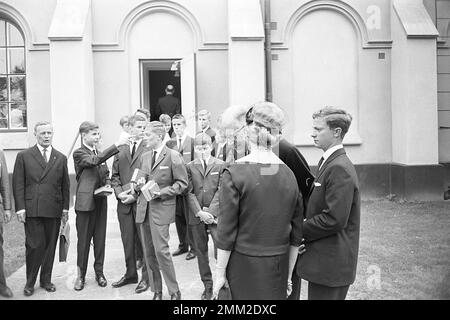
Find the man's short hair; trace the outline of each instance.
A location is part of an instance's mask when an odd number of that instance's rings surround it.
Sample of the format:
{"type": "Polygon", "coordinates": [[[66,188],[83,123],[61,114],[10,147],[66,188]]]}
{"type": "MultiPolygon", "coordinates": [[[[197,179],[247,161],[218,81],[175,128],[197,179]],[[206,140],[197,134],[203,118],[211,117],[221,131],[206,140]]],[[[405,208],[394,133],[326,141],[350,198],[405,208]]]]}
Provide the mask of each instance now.
{"type": "Polygon", "coordinates": [[[120,118],[120,122],[119,122],[121,127],[122,127],[126,124],[129,123],[129,116],[123,116],[120,118]]]}
{"type": "Polygon", "coordinates": [[[168,93],[173,94],[175,90],[174,86],[170,84],[168,85],[167,85],[165,90],[167,94],[168,93]]]}
{"type": "Polygon", "coordinates": [[[139,114],[136,114],[130,117],[129,118],[128,122],[130,126],[134,126],[136,122],[141,121],[145,121],[146,123],[147,119],[145,117],[139,114]]]}
{"type": "Polygon", "coordinates": [[[329,128],[332,129],[341,128],[341,138],[343,139],[345,135],[348,131],[352,121],[352,116],[344,110],[340,109],[330,106],[326,106],[313,114],[312,118],[314,119],[321,118],[325,121],[329,128]]]}
{"type": "Polygon", "coordinates": [[[136,115],[138,113],[144,114],[147,118],[147,120],[149,120],[151,115],[149,111],[148,110],[143,108],[138,108],[140,109],[137,109],[134,115],[136,115]]]}
{"type": "Polygon", "coordinates": [[[167,114],[161,114],[159,117],[159,121],[166,125],[170,125],[171,123],[171,119],[169,115],[167,114]]]}
{"type": "Polygon", "coordinates": [[[163,139],[166,133],[164,124],[158,121],[153,121],[149,123],[146,130],[155,134],[161,137],[161,139],[163,139]]]}
{"type": "Polygon", "coordinates": [[[207,145],[211,146],[212,145],[212,141],[210,136],[208,134],[204,133],[197,134],[194,140],[194,145],[207,145]]]}
{"type": "Polygon", "coordinates": [[[181,114],[176,114],[172,117],[172,121],[175,120],[182,120],[182,121],[186,126],[186,121],[185,117],[181,114]]]}
{"type": "Polygon", "coordinates": [[[211,120],[211,114],[208,110],[204,109],[203,109],[199,111],[197,115],[197,117],[203,116],[207,116],[208,120],[211,120]]]}
{"type": "Polygon", "coordinates": [[[86,134],[93,130],[99,129],[98,123],[97,125],[96,123],[89,121],[85,121],[83,122],[82,122],[79,128],[79,133],[81,134],[85,133],[86,134]]]}
{"type": "Polygon", "coordinates": [[[50,125],[52,124],[48,121],[40,121],[36,123],[34,127],[34,133],[37,133],[37,128],[40,126],[46,125],[50,125]]]}

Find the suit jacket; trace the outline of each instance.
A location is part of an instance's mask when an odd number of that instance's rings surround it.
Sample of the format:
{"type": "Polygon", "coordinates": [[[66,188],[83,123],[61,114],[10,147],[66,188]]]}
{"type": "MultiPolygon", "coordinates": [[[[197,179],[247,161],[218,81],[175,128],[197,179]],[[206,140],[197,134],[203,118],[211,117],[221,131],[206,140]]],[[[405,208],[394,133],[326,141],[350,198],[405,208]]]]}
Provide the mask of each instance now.
{"type": "MultiPolygon", "coordinates": [[[[206,130],[206,132],[205,133],[211,137],[211,140],[214,145],[215,142],[215,138],[216,134],[215,130],[210,127],[206,130]]],[[[197,135],[203,132],[203,130],[202,132],[201,130],[196,133],[197,135]]]]}
{"type": "Polygon", "coordinates": [[[176,114],[181,114],[181,105],[180,100],[172,95],[166,95],[166,96],[159,98],[155,109],[157,118],[162,114],[168,114],[171,118],[176,114]]]}
{"type": "Polygon", "coordinates": [[[19,152],[16,158],[13,174],[13,191],[15,203],[15,210],[19,211],[25,208],[27,217],[36,217],[61,218],[63,208],[69,210],[69,196],[70,184],[68,175],[67,160],[66,156],[53,148],[47,163],[45,163],[44,159],[36,144],[35,146],[19,152]]]}
{"type": "Polygon", "coordinates": [[[131,212],[132,207],[136,205],[135,203],[131,204],[124,204],[117,198],[120,193],[124,191],[123,186],[130,183],[131,178],[135,169],[139,168],[139,162],[138,160],[142,154],[150,150],[149,148],[145,146],[145,142],[142,141],[136,150],[133,158],[131,157],[130,146],[128,145],[124,145],[119,147],[119,153],[114,156],[114,160],[112,168],[111,181],[111,185],[114,189],[115,195],[118,200],[117,207],[117,213],[128,214],[131,212]]]}
{"type": "Polygon", "coordinates": [[[299,189],[302,194],[304,205],[305,208],[313,185],[314,177],[310,170],[309,166],[305,159],[297,148],[284,139],[279,142],[278,148],[274,148],[274,150],[278,155],[281,160],[291,169],[294,174],[296,178],[299,189]]]}
{"type": "Polygon", "coordinates": [[[195,159],[194,146],[194,139],[188,135],[185,139],[182,145],[181,149],[178,149],[177,142],[177,138],[176,136],[170,140],[166,143],[166,146],[173,150],[178,151],[181,155],[185,164],[189,163],[190,162],[195,159]]]}
{"type": "Polygon", "coordinates": [[[4,210],[10,210],[11,208],[10,188],[9,181],[7,166],[4,154],[2,150],[0,150],[0,223],[3,223],[4,216],[4,210]]]}
{"type": "Polygon", "coordinates": [[[95,154],[83,144],[81,147],[74,151],[73,156],[77,182],[75,208],[76,211],[91,211],[95,209],[95,204],[94,193],[95,189],[110,183],[109,174],[109,170],[105,162],[108,159],[119,152],[118,148],[114,144],[102,152],[98,151],[98,155],[95,154]]]}
{"type": "Polygon", "coordinates": [[[188,179],[185,165],[179,153],[164,146],[153,167],[150,169],[152,151],[147,152],[142,155],[139,160],[139,167],[149,175],[148,180],[154,180],[158,185],[160,189],[160,197],[147,202],[141,193],[137,200],[137,204],[136,223],[143,223],[148,211],[155,224],[162,225],[166,225],[175,222],[176,196],[182,194],[188,185],[188,179]]]}
{"type": "Polygon", "coordinates": [[[314,188],[310,196],[306,212],[306,219],[303,223],[303,236],[306,242],[306,251],[299,259],[297,270],[300,277],[311,282],[330,287],[336,287],[349,285],[353,283],[355,279],[359,244],[360,222],[360,201],[359,184],[356,172],[353,165],[347,156],[344,149],[338,149],[323,164],[314,183],[314,188]]]}
{"type": "Polygon", "coordinates": [[[224,168],[224,162],[211,156],[207,165],[206,171],[204,170],[200,159],[196,159],[186,165],[189,180],[189,184],[187,190],[187,199],[189,210],[189,224],[195,225],[200,223],[202,221],[194,215],[205,207],[209,208],[206,211],[217,217],[219,214],[219,192],[217,192],[219,187],[221,174],[224,168]]]}

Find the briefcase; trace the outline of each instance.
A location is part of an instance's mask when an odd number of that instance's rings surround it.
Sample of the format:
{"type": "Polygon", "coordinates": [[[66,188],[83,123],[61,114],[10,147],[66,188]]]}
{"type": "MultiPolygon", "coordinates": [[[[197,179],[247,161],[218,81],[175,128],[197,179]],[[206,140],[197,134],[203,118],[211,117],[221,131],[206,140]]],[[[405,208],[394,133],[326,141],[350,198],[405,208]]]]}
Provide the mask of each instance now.
{"type": "Polygon", "coordinates": [[[70,227],[68,222],[66,222],[66,224],[60,228],[59,239],[59,262],[66,262],[70,243],[70,227]]]}

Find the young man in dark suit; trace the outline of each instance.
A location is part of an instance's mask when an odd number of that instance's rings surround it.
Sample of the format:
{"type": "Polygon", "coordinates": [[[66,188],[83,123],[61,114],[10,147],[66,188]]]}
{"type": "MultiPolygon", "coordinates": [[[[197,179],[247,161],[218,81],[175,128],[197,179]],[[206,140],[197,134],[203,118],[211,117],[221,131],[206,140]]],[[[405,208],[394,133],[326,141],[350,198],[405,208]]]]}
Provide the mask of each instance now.
{"type": "Polygon", "coordinates": [[[13,190],[16,213],[20,222],[25,224],[26,271],[27,279],[24,291],[25,296],[31,296],[34,292],[34,286],[40,268],[40,286],[48,292],[53,292],[57,289],[51,281],[52,270],[56,246],[61,223],[65,224],[68,220],[69,198],[69,190],[70,184],[68,174],[67,157],[52,147],[53,127],[49,122],[39,122],[35,125],[34,132],[37,142],[35,146],[20,152],[17,156],[13,174],[13,190]]]}
{"type": "Polygon", "coordinates": [[[219,211],[219,194],[217,191],[219,187],[221,173],[224,167],[224,162],[211,156],[212,144],[211,137],[205,133],[199,133],[195,139],[195,151],[199,157],[187,164],[187,169],[189,180],[189,185],[187,191],[187,197],[189,208],[189,227],[192,231],[192,238],[194,247],[198,261],[200,276],[205,288],[200,300],[211,300],[213,293],[213,283],[208,254],[208,235],[207,230],[209,227],[212,235],[216,230],[217,224],[217,218],[219,211]]]}
{"type": "Polygon", "coordinates": [[[200,129],[201,130],[197,132],[197,134],[201,133],[205,133],[209,135],[213,144],[214,146],[216,133],[215,130],[210,127],[211,119],[211,114],[208,110],[204,109],[198,112],[197,117],[200,129]]]}
{"type": "Polygon", "coordinates": [[[166,96],[159,98],[155,110],[155,115],[154,120],[159,119],[160,114],[168,114],[172,118],[176,114],[181,114],[181,105],[180,100],[176,97],[174,95],[175,90],[174,86],[169,84],[165,90],[166,96]]]}
{"type": "MultiPolygon", "coordinates": [[[[147,146],[152,150],[142,155],[140,159],[140,168],[148,175],[147,178],[141,178],[136,188],[138,192],[145,183],[152,180],[159,186],[159,192],[148,202],[141,192],[137,202],[137,214],[136,223],[149,224],[151,233],[150,236],[154,246],[154,252],[149,246],[144,254],[147,265],[151,265],[152,257],[156,251],[156,257],[162,272],[172,300],[180,300],[181,296],[168,244],[170,238],[169,231],[169,225],[175,221],[176,200],[176,196],[182,194],[187,187],[188,183],[188,179],[185,165],[179,153],[166,147],[162,142],[165,134],[165,129],[163,123],[156,121],[152,121],[146,129],[147,139],[147,146]]],[[[162,292],[161,285],[155,282],[161,279],[159,268],[155,268],[151,266],[153,272],[155,284],[155,293],[154,300],[162,300],[162,292]],[[157,279],[155,273],[159,275],[157,279]]]]}
{"type": "MultiPolygon", "coordinates": [[[[182,195],[177,196],[176,224],[176,228],[179,240],[179,245],[177,250],[171,255],[177,256],[187,252],[186,260],[190,260],[195,258],[195,254],[192,248],[192,236],[191,232],[188,228],[188,211],[186,197],[182,195]]],[[[181,155],[185,164],[189,163],[190,161],[194,160],[194,139],[186,133],[186,120],[184,116],[180,114],[173,115],[172,124],[176,136],[172,139],[168,141],[166,145],[170,148],[179,152],[181,155]]]]}
{"type": "Polygon", "coordinates": [[[360,223],[360,198],[358,178],[354,166],[347,156],[342,144],[343,139],[351,124],[352,118],[346,111],[330,107],[326,107],[313,114],[313,137],[315,145],[324,151],[318,166],[318,173],[314,183],[314,187],[309,198],[306,214],[306,218],[303,223],[303,234],[306,252],[300,256],[297,267],[297,271],[301,278],[308,281],[308,299],[345,300],[349,287],[355,281],[359,245],[360,223]]]}
{"type": "Polygon", "coordinates": [[[94,264],[95,278],[99,286],[105,287],[107,282],[103,272],[106,233],[107,213],[107,198],[104,196],[94,196],[94,192],[97,188],[105,186],[110,186],[109,171],[105,161],[119,152],[118,146],[129,144],[126,136],[122,137],[115,143],[102,152],[96,149],[100,138],[100,134],[98,125],[89,121],[85,121],[80,125],[79,132],[81,136],[82,146],[73,152],[73,156],[77,182],[75,208],[76,216],[76,225],[78,242],[77,245],[77,255],[78,277],[73,288],[78,291],[84,289],[91,239],[93,239],[93,243],[95,260],[94,264]]]}
{"type": "MultiPolygon", "coordinates": [[[[136,200],[130,192],[130,182],[134,172],[138,167],[140,156],[149,150],[143,140],[143,135],[148,121],[143,117],[139,115],[134,115],[128,119],[131,135],[129,144],[125,145],[119,147],[119,153],[114,156],[114,160],[112,168],[111,183],[118,201],[117,206],[117,211],[125,257],[126,269],[125,275],[118,281],[112,284],[113,287],[118,288],[125,285],[138,282],[137,265],[137,260],[135,248],[136,244],[136,236],[140,234],[140,225],[136,225],[136,200]]],[[[150,284],[146,266],[144,263],[142,273],[142,279],[135,291],[139,293],[146,291],[150,284]]],[[[141,241],[137,244],[141,247],[141,241]]]]}

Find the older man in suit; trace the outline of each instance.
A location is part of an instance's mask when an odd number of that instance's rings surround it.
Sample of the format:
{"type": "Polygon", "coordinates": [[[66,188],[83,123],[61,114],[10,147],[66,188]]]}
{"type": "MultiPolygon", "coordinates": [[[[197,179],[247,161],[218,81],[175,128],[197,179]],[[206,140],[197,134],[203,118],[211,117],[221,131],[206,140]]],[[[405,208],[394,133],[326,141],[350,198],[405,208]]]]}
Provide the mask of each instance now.
{"type": "MultiPolygon", "coordinates": [[[[140,237],[139,245],[148,246],[152,246],[151,237],[145,237],[141,229],[149,226],[140,224],[136,224],[136,199],[131,192],[130,182],[135,169],[139,168],[139,159],[142,154],[150,150],[143,140],[143,135],[148,121],[143,117],[139,115],[133,115],[129,119],[131,139],[129,145],[119,146],[119,153],[114,156],[114,160],[112,168],[111,185],[114,189],[117,200],[117,211],[125,257],[126,269],[125,275],[118,281],[112,284],[113,287],[118,288],[131,283],[137,283],[138,279],[136,259],[135,255],[136,235],[140,237]]],[[[151,286],[153,286],[153,278],[151,274],[149,279],[149,271],[147,265],[143,263],[142,278],[135,290],[136,294],[146,291],[151,286]]],[[[159,268],[155,256],[156,267],[159,268]]]]}
{"type": "Polygon", "coordinates": [[[77,182],[75,208],[76,216],[76,225],[78,242],[77,245],[77,255],[78,277],[75,282],[74,288],[77,292],[84,288],[91,240],[92,238],[93,242],[95,260],[94,264],[95,278],[99,286],[104,287],[108,284],[103,273],[106,233],[107,209],[107,200],[105,196],[95,196],[94,191],[98,188],[104,186],[110,186],[109,171],[105,161],[119,152],[118,146],[129,144],[126,136],[120,137],[118,141],[102,152],[96,149],[100,138],[100,134],[98,125],[89,121],[85,121],[80,126],[79,130],[82,140],[82,146],[73,152],[73,156],[77,182]]]}
{"type": "Polygon", "coordinates": [[[40,286],[48,292],[54,292],[56,288],[51,279],[55,251],[61,222],[65,224],[68,218],[69,200],[69,190],[70,184],[68,174],[67,157],[52,147],[53,129],[51,123],[43,121],[36,124],[34,128],[34,134],[37,141],[36,145],[19,153],[16,158],[13,175],[13,191],[15,202],[15,207],[18,219],[25,224],[26,284],[24,290],[25,296],[31,296],[34,292],[34,285],[40,268],[40,286]]]}
{"type": "Polygon", "coordinates": [[[221,173],[224,167],[224,162],[211,156],[212,144],[211,137],[205,133],[199,133],[195,139],[195,150],[198,156],[196,159],[187,164],[187,169],[189,180],[189,185],[187,191],[187,196],[189,207],[189,227],[192,231],[192,236],[194,248],[197,256],[200,276],[205,288],[201,296],[201,300],[211,300],[213,293],[213,284],[211,270],[209,265],[208,248],[208,235],[207,230],[209,226],[212,235],[216,230],[217,217],[219,212],[219,194],[217,191],[219,187],[221,173]]]}
{"type": "Polygon", "coordinates": [[[180,100],[176,97],[174,95],[175,89],[173,85],[170,84],[166,87],[165,91],[166,95],[165,96],[158,99],[158,102],[155,109],[155,118],[153,119],[159,119],[160,114],[167,114],[171,117],[172,117],[176,114],[181,114],[181,105],[180,100]]]}
{"type": "MultiPolygon", "coordinates": [[[[163,123],[156,121],[152,121],[147,128],[147,144],[152,151],[142,154],[140,168],[147,174],[148,178],[141,178],[136,189],[139,191],[141,186],[148,181],[153,180],[159,187],[160,191],[148,203],[142,193],[137,200],[137,222],[150,224],[151,236],[156,254],[157,260],[161,269],[172,300],[181,300],[181,295],[177,281],[172,259],[169,250],[169,225],[175,221],[176,196],[182,194],[187,187],[188,183],[188,179],[185,165],[179,153],[166,147],[162,142],[165,134],[165,129],[163,123]]],[[[162,292],[155,292],[155,299],[161,300],[162,296],[162,292]]],[[[151,262],[148,250],[144,255],[147,263],[151,262]]]]}
{"type": "MultiPolygon", "coordinates": [[[[188,228],[188,207],[185,195],[181,195],[177,197],[176,222],[176,228],[179,240],[179,245],[177,250],[171,255],[177,256],[187,252],[186,260],[190,260],[196,257],[192,246],[192,232],[188,228]]],[[[194,139],[187,134],[186,129],[186,120],[184,116],[180,114],[175,114],[172,120],[172,125],[176,136],[165,144],[170,148],[179,152],[181,155],[185,164],[186,164],[194,160],[194,139]]]]}
{"type": "Polygon", "coordinates": [[[306,251],[299,259],[297,267],[300,277],[308,281],[308,299],[345,300],[349,287],[355,281],[359,245],[360,223],[360,198],[358,178],[354,166],[347,156],[342,144],[343,139],[351,124],[352,118],[346,111],[330,107],[326,107],[313,114],[313,137],[315,145],[325,152],[319,162],[317,176],[314,182],[314,187],[309,199],[306,214],[306,218],[303,224],[303,236],[306,242],[306,251]]]}

